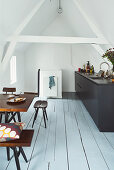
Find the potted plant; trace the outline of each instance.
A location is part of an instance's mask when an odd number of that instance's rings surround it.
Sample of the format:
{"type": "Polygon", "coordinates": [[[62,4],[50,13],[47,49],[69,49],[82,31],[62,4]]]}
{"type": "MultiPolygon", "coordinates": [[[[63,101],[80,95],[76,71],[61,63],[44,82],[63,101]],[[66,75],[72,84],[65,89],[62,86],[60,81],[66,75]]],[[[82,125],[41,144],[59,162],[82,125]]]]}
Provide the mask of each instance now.
{"type": "Polygon", "coordinates": [[[109,59],[107,60],[111,62],[113,66],[112,71],[112,75],[111,73],[110,78],[112,78],[112,82],[114,82],[114,48],[109,48],[111,49],[108,49],[102,57],[105,58],[109,59]]]}
{"type": "Polygon", "coordinates": [[[110,49],[106,51],[104,55],[101,57],[106,58],[112,63],[113,67],[113,73],[114,71],[114,48],[110,48],[110,49]]]}

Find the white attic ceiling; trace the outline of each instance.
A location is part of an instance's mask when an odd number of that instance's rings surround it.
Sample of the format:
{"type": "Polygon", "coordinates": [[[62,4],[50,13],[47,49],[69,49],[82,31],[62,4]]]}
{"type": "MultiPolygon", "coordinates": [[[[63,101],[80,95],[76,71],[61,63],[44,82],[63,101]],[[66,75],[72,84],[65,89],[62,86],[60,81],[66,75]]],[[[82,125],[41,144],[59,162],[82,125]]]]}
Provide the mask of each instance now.
{"type": "Polygon", "coordinates": [[[77,0],[79,1],[81,6],[82,6],[84,10],[87,14],[93,21],[102,33],[106,38],[112,45],[113,47],[114,45],[114,0],[95,0],[93,1],[89,0],[83,1],[85,0],[77,0]]]}
{"type": "Polygon", "coordinates": [[[63,14],[64,16],[67,20],[70,26],[75,33],[75,36],[84,37],[96,37],[96,36],[91,29],[87,22],[82,15],[78,9],[75,5],[73,1],[72,0],[68,1],[70,0],[62,0],[61,3],[63,10],[63,14]]]}
{"type": "MultiPolygon", "coordinates": [[[[73,36],[88,37],[92,38],[96,37],[95,32],[94,34],[88,23],[82,15],[79,10],[74,3],[74,1],[75,1],[79,2],[82,7],[87,14],[93,22],[102,32],[104,36],[108,39],[111,44],[114,44],[114,36],[113,30],[114,26],[113,19],[113,9],[114,1],[110,0],[110,4],[109,5],[107,0],[100,0],[100,2],[97,0],[94,2],[90,0],[82,1],[84,0],[61,0],[61,6],[63,10],[63,12],[60,16],[57,12],[57,6],[58,0],[45,0],[45,2],[38,11],[33,17],[31,21],[29,22],[21,33],[23,35],[47,35],[46,33],[46,29],[49,25],[53,24],[54,20],[63,16],[65,24],[69,27],[68,28],[72,30],[72,34],[70,35],[69,33],[69,36],[73,36]],[[108,6],[108,11],[107,9],[108,6]],[[111,22],[110,20],[111,17],[111,22]]],[[[9,0],[11,1],[4,0],[0,0],[0,15],[0,34],[3,38],[13,34],[18,26],[37,4],[39,0],[9,0]]],[[[59,34],[56,36],[64,36],[59,30],[59,34]]],[[[24,43],[20,45],[24,50],[24,43]]],[[[101,45],[104,49],[108,47],[107,46],[101,45]]],[[[25,50],[28,47],[26,46],[25,50]]],[[[61,27],[61,22],[60,25],[61,27]]]]}
{"type": "MultiPolygon", "coordinates": [[[[96,37],[96,36],[90,28],[88,24],[84,19],[82,15],[81,15],[79,10],[75,7],[73,1],[71,0],[61,0],[61,6],[63,11],[62,14],[58,14],[57,10],[58,4],[58,0],[49,0],[45,2],[45,3],[41,8],[36,14],[29,24],[26,27],[23,31],[22,34],[25,35],[42,35],[46,28],[53,22],[56,17],[60,17],[61,15],[62,19],[64,16],[64,19],[67,23],[68,24],[67,27],[68,27],[72,30],[73,34],[66,36],[73,36],[92,37],[96,37]]],[[[57,32],[55,32],[55,36],[60,36],[64,36],[64,32],[63,34],[61,33],[57,35],[57,32]]],[[[60,28],[61,26],[61,21],[60,23],[60,28]]],[[[53,35],[54,37],[54,32],[53,35]]],[[[52,35],[51,33],[50,35],[52,35]]],[[[49,37],[49,34],[48,35],[49,37]]]]}
{"type": "MultiPolygon", "coordinates": [[[[2,31],[2,34],[7,35],[5,36],[12,35],[17,27],[22,21],[38,2],[38,0],[9,0],[11,1],[4,0],[0,0],[0,27],[0,31],[2,31]]],[[[113,31],[114,25],[113,21],[114,19],[114,15],[113,9],[114,1],[110,0],[110,4],[108,0],[97,0],[93,1],[89,0],[84,1],[82,0],[77,0],[75,1],[79,2],[88,15],[94,22],[100,30],[102,30],[103,34],[107,36],[111,43],[112,41],[112,35],[114,35],[113,31]]],[[[58,0],[46,0],[45,3],[36,14],[32,19],[30,22],[22,32],[22,34],[36,35],[40,35],[40,33],[44,31],[47,26],[52,22],[57,15],[57,6],[58,0]]],[[[88,24],[80,13],[80,12],[76,7],[73,2],[73,0],[61,0],[61,5],[63,9],[63,13],[64,17],[68,20],[70,26],[74,31],[77,37],[78,36],[92,37],[96,37],[93,32],[90,28],[88,24]]]]}
{"type": "Polygon", "coordinates": [[[0,13],[2,17],[2,33],[6,36],[12,35],[18,26],[22,21],[25,16],[28,15],[28,14],[35,5],[37,4],[38,0],[0,0],[1,6],[1,11],[0,13]]]}
{"type": "Polygon", "coordinates": [[[58,1],[56,0],[46,0],[45,2],[34,16],[30,22],[28,23],[24,29],[21,34],[24,35],[40,35],[54,20],[57,17],[58,13],[57,14],[58,1]]]}

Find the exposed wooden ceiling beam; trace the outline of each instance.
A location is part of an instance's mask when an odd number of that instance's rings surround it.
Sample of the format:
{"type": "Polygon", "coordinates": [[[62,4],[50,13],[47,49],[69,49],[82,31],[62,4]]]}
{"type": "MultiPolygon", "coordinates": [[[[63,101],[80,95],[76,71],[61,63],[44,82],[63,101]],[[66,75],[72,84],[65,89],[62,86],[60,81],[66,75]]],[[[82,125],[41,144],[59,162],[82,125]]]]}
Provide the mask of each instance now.
{"type": "MultiPolygon", "coordinates": [[[[19,35],[31,20],[34,16],[38,10],[39,10],[46,0],[40,0],[40,2],[39,0],[37,4],[28,15],[21,23],[17,28],[15,32],[14,31],[14,36],[15,35],[19,35]]],[[[5,64],[7,64],[10,59],[12,54],[13,54],[16,44],[17,40],[16,42],[15,36],[14,37],[14,38],[10,43],[8,48],[5,54],[5,55],[2,60],[3,66],[3,68],[5,64]]]]}
{"type": "Polygon", "coordinates": [[[67,44],[74,44],[78,43],[79,45],[79,43],[94,44],[107,44],[107,41],[103,40],[105,39],[99,38],[94,38],[78,37],[66,37],[50,36],[32,36],[25,35],[21,36],[15,36],[15,39],[14,37],[10,37],[6,40],[8,41],[11,41],[11,43],[14,38],[17,42],[32,43],[57,43],[62,44],[60,43],[67,44]]]}

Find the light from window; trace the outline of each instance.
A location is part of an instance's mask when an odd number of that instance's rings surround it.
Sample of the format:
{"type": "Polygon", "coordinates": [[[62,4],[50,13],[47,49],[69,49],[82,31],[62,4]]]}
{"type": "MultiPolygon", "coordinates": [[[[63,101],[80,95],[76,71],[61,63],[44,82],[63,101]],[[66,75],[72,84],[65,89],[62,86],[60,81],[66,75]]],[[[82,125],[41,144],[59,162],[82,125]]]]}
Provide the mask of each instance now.
{"type": "Polygon", "coordinates": [[[10,61],[10,80],[11,84],[15,83],[16,81],[16,56],[12,56],[11,60],[10,61]]]}

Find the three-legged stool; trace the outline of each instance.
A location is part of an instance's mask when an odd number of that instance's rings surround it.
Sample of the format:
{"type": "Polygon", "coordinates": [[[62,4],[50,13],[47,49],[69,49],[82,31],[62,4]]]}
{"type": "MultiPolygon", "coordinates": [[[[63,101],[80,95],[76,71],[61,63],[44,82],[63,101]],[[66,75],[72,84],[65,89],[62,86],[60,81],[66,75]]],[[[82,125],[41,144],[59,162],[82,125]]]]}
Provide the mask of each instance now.
{"type": "Polygon", "coordinates": [[[43,101],[39,100],[40,101],[36,101],[34,105],[35,110],[35,114],[32,126],[33,128],[34,124],[34,123],[37,117],[39,109],[42,109],[43,113],[43,115],[45,127],[46,129],[46,118],[48,121],[47,112],[46,114],[47,103],[48,105],[47,101],[43,101]]]}

